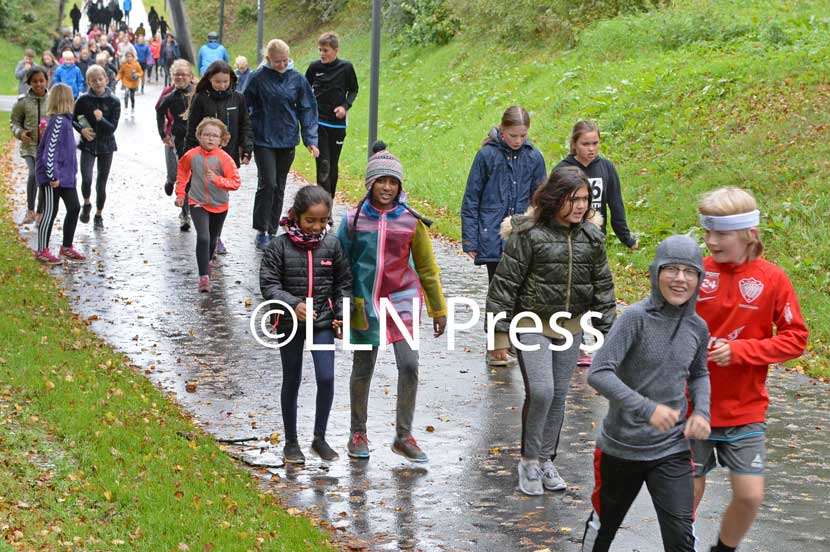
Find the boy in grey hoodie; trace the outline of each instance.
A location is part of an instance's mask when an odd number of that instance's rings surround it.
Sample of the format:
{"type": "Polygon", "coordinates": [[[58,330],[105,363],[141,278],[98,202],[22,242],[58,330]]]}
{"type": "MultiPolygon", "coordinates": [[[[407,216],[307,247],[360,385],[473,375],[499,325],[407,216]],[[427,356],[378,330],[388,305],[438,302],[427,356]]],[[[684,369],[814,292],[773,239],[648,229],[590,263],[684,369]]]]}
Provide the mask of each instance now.
{"type": "Polygon", "coordinates": [[[620,525],[644,482],[647,486],[657,514],[665,550],[675,552],[696,550],[697,539],[693,528],[693,467],[688,439],[709,435],[710,386],[707,365],[708,330],[706,324],[694,311],[703,272],[702,256],[698,244],[687,236],[671,236],[660,243],[650,268],[651,296],[626,309],[613,325],[603,346],[595,355],[587,382],[609,400],[609,409],[597,439],[595,454],[595,487],[592,497],[593,511],[587,522],[583,542],[583,551],[607,551],[620,525]],[[687,389],[693,410],[687,420],[687,389]]]}

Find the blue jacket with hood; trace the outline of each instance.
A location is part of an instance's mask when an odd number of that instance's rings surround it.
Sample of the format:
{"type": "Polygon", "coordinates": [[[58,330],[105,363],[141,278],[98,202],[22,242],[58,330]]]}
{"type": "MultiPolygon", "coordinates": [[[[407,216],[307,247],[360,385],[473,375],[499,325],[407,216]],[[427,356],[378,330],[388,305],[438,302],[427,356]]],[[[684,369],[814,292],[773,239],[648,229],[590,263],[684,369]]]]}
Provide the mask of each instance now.
{"type": "Polygon", "coordinates": [[[495,126],[488,134],[489,139],[476,154],[469,174],[461,208],[462,230],[462,247],[464,252],[476,251],[475,265],[500,261],[502,255],[503,241],[499,234],[501,222],[505,217],[524,214],[536,189],[546,178],[546,168],[542,153],[527,140],[518,150],[514,150],[502,140],[500,130],[495,126]]]}
{"type": "Polygon", "coordinates": [[[203,75],[212,62],[219,60],[223,60],[229,63],[229,55],[225,47],[217,42],[212,41],[203,45],[199,50],[197,64],[199,70],[199,74],[203,75]]]}
{"type": "Polygon", "coordinates": [[[251,118],[255,147],[282,148],[294,148],[299,144],[300,133],[305,146],[318,145],[318,116],[316,99],[310,85],[302,74],[290,68],[281,73],[264,64],[252,74],[248,80],[244,95],[251,112],[251,118]]]}

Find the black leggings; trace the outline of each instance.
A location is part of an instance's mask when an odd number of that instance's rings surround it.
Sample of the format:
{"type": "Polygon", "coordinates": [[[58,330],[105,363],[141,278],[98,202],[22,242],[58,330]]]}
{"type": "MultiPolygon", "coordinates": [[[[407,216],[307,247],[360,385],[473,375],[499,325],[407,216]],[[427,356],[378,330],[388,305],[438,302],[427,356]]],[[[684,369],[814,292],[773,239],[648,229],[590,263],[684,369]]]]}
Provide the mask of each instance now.
{"type": "Polygon", "coordinates": [[[63,247],[72,247],[80,210],[80,206],[77,194],[76,188],[53,188],[47,184],[44,188],[44,201],[45,211],[38,228],[38,250],[48,249],[53,225],[56,218],[60,200],[62,199],[67,211],[63,226],[63,247]]]}
{"type": "Polygon", "coordinates": [[[254,155],[258,173],[258,187],[255,195],[253,217],[253,228],[261,232],[267,232],[272,235],[277,233],[283,206],[284,191],[286,186],[287,176],[294,159],[295,153],[294,148],[272,148],[255,146],[254,155]]]}
{"type": "Polygon", "coordinates": [[[592,495],[594,510],[586,523],[582,550],[586,552],[603,552],[608,551],[617,531],[644,483],[650,493],[660,527],[664,550],[674,552],[692,552],[696,550],[697,539],[693,528],[694,514],[693,468],[690,451],[685,451],[651,461],[638,461],[626,460],[603,453],[600,449],[595,449],[595,488],[592,495]]]}
{"type": "Polygon", "coordinates": [[[106,200],[106,187],[113,157],[113,152],[107,153],[94,154],[85,150],[81,150],[80,160],[82,181],[81,192],[85,203],[88,203],[91,196],[92,178],[94,165],[97,157],[97,166],[98,170],[96,182],[96,207],[98,212],[102,211],[106,200]]]}
{"type": "Polygon", "coordinates": [[[24,156],[23,158],[27,165],[28,170],[27,185],[27,209],[34,212],[37,199],[37,213],[44,213],[44,192],[43,188],[37,185],[36,176],[36,171],[35,158],[30,156],[24,156]]]}
{"type": "MultiPolygon", "coordinates": [[[[283,377],[280,400],[286,441],[297,441],[297,406],[299,390],[302,378],[303,351],[305,339],[305,323],[301,322],[296,336],[280,349],[283,377]]],[[[334,395],[334,350],[311,351],[315,372],[317,388],[314,430],[314,437],[324,438],[334,395]]],[[[334,335],[332,329],[314,330],[313,340],[315,344],[334,344],[334,335]]]]}
{"type": "Polygon", "coordinates": [[[338,180],[339,172],[338,168],[339,160],[346,134],[346,128],[333,128],[324,126],[319,123],[318,128],[319,155],[316,161],[317,184],[327,191],[334,198],[338,180]]]}
{"type": "Polygon", "coordinates": [[[127,88],[125,91],[125,96],[124,107],[126,108],[129,103],[132,103],[133,110],[135,106],[135,99],[136,89],[127,88]]]}
{"type": "Polygon", "coordinates": [[[221,233],[224,222],[228,212],[214,213],[207,211],[202,206],[192,205],[190,213],[197,234],[196,245],[196,254],[199,273],[201,277],[209,274],[209,263],[215,252],[217,240],[221,233]]]}

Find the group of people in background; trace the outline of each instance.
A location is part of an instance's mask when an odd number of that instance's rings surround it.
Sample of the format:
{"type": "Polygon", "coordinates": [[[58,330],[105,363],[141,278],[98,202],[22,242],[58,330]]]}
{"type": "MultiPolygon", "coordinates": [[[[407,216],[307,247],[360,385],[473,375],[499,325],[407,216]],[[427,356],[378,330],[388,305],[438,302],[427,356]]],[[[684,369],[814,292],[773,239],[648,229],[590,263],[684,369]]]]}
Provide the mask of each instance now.
{"type": "MultiPolygon", "coordinates": [[[[733,495],[721,526],[715,552],[734,551],[752,524],[763,499],[767,397],[765,383],[769,365],[802,355],[808,335],[793,287],[783,270],[761,258],[760,211],[751,193],[735,187],[712,191],[699,200],[698,211],[710,256],[703,258],[699,245],[688,236],[672,236],[659,243],[649,272],[651,293],[618,316],[613,277],[606,257],[607,212],[616,238],[633,251],[641,245],[627,225],[620,180],[613,163],[599,156],[600,128],[592,121],[578,121],[570,134],[570,154],[548,173],[543,155],[528,138],[531,122],[526,109],[511,105],[484,139],[471,167],[460,212],[464,252],[488,273],[487,312],[507,314],[494,323],[495,347],[487,356],[491,365],[506,365],[512,344],[525,386],[518,482],[520,492],[534,496],[568,487],[555,465],[571,379],[583,344],[581,317],[594,310],[593,330],[605,339],[592,360],[587,382],[609,400],[609,410],[599,430],[594,458],[595,486],[582,549],[606,551],[643,483],[651,493],[666,551],[698,550],[693,520],[709,472],[719,463],[729,469],[733,495]],[[511,324],[523,329],[518,344],[508,342],[511,324]]],[[[343,335],[343,298],[350,298],[350,341],[370,348],[354,352],[349,386],[351,410],[348,456],[366,461],[371,455],[367,430],[369,388],[382,339],[393,346],[399,376],[393,451],[415,463],[429,460],[412,433],[420,366],[418,352],[409,341],[416,318],[412,298],[424,299],[436,339],[445,331],[447,308],[428,228],[431,223],[408,205],[403,164],[382,142],[375,145],[366,169],[364,198],[334,227],[332,212],[348,112],[359,91],[353,66],[339,57],[338,35],[326,32],[318,39],[319,58],[302,74],[294,69],[287,43],[276,38],[266,45],[264,63],[253,71],[241,55],[232,69],[227,51],[211,35],[198,60],[198,81],[189,61],[150,53],[154,66],[164,59],[166,85],[156,105],[157,126],[167,165],[164,193],[175,198],[181,231],[195,226],[199,292],[210,293],[214,256],[226,252],[221,240],[231,192],[240,188],[239,167],[255,159],[258,177],[252,217],[255,246],[261,251],[260,284],[263,298],[285,302],[294,312],[272,319],[273,331],[287,331],[290,318],[312,321],[314,344],[330,344],[343,335]],[[300,141],[316,160],[316,186],[301,186],[286,217],[281,217],[287,176],[300,141]],[[380,307],[381,298],[390,302],[398,320],[380,307]]],[[[25,73],[26,92],[14,107],[11,125],[29,169],[26,223],[38,222],[37,259],[49,263],[85,259],[72,245],[76,221],[89,221],[93,166],[97,163],[95,226],[103,227],[102,213],[122,102],[113,93],[108,65],[91,64],[78,83],[73,37],[61,69],[33,65],[34,52],[25,73]],[[67,209],[62,245],[56,257],[47,247],[60,199],[67,209]],[[83,206],[75,190],[75,130],[80,137],[83,206]],[[42,208],[35,208],[36,188],[43,189],[42,208]]],[[[305,463],[296,425],[305,333],[301,330],[280,352],[283,374],[281,397],[286,463],[305,463]]],[[[318,394],[311,450],[328,463],[340,456],[325,438],[334,392],[334,349],[312,352],[318,394]]],[[[129,85],[131,102],[149,68],[144,41],[125,32],[98,42],[98,49],[113,49],[115,79],[129,85]]]]}

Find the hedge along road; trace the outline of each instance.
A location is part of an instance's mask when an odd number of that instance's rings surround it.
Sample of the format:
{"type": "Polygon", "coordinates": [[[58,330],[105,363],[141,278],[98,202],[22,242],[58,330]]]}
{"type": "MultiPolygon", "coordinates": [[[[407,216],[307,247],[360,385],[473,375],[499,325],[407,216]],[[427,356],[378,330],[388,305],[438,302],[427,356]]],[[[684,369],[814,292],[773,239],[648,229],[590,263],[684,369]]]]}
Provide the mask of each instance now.
{"type": "MultiPolygon", "coordinates": [[[[252,165],[242,169],[243,188],[233,193],[223,236],[229,255],[218,258],[211,295],[198,294],[194,232],[180,233],[173,199],[163,194],[164,162],[153,110],[161,86],[148,83],[145,96],[138,95],[135,115],[125,114],[117,132],[118,147],[110,179],[103,232],[80,223],[74,243],[88,258],[87,263],[49,269],[73,300],[76,312],[91,320],[91,327],[143,370],[152,381],[168,391],[215,437],[222,440],[258,439],[228,445],[228,451],[248,464],[261,464],[254,472],[280,491],[287,504],[363,540],[369,549],[470,550],[576,550],[590,509],[594,424],[601,421],[607,404],[585,384],[585,369],[578,369],[573,379],[557,465],[569,485],[567,491],[529,498],[515,491],[523,386],[518,367],[488,369],[483,362],[484,336],[480,325],[457,334],[457,351],[447,351],[447,338],[433,339],[429,319],[422,320],[420,388],[413,432],[431,458],[427,466],[413,466],[391,452],[397,375],[391,350],[380,354],[370,399],[369,426],[372,454],[370,461],[350,461],[344,452],[349,428],[348,380],[352,354],[339,350],[336,356],[336,393],[327,436],[342,458],[328,467],[308,452],[313,428],[315,388],[310,355],[306,354],[303,384],[300,391],[299,434],[309,460],[304,468],[281,466],[282,441],[271,445],[269,435],[282,433],[279,401],[281,374],[278,352],[259,345],[249,331],[249,316],[261,299],[258,285],[259,253],[254,249],[251,216],[257,169],[252,165]]],[[[774,370],[770,377],[769,478],[766,502],[742,550],[827,550],[830,531],[830,487],[828,386],[784,370],[774,370]]],[[[486,271],[474,268],[456,246],[434,241],[446,297],[468,297],[482,304],[486,291],[486,271]]],[[[659,550],[659,529],[647,492],[643,489],[618,536],[615,550],[659,550]]],[[[703,545],[713,544],[728,495],[726,473],[719,469],[711,479],[696,524],[703,545]]],[[[21,220],[25,209],[25,165],[17,158],[15,220],[21,220]]],[[[34,247],[34,227],[21,227],[22,236],[34,247]]],[[[286,205],[302,180],[291,178],[286,205]]],[[[61,208],[52,240],[56,244],[64,212],[61,208]]],[[[339,223],[346,207],[337,205],[334,220],[339,223]]],[[[385,136],[393,152],[395,136],[385,136]]],[[[469,316],[459,308],[459,320],[469,316]]]]}

